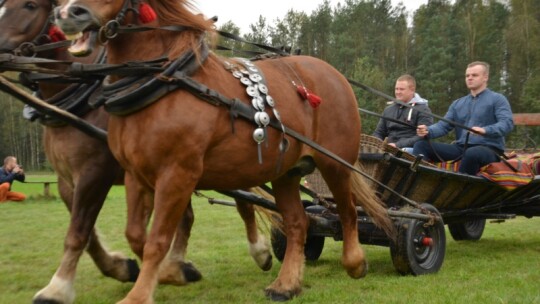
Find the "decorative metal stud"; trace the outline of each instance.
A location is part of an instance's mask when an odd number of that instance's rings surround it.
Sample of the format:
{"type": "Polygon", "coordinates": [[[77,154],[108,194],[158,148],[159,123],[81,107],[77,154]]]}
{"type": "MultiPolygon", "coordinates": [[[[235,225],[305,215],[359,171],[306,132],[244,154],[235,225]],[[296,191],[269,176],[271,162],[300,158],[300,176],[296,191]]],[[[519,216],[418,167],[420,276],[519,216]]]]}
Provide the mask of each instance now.
{"type": "Polygon", "coordinates": [[[261,81],[262,80],[262,76],[258,74],[250,74],[249,77],[250,80],[257,83],[261,81]]]}
{"type": "Polygon", "coordinates": [[[268,93],[268,89],[267,86],[261,83],[259,83],[258,85],[258,89],[262,94],[266,94],[268,93]]]}
{"type": "Polygon", "coordinates": [[[251,97],[255,97],[260,95],[259,92],[256,87],[252,86],[248,86],[246,89],[247,94],[251,97]]]}
{"type": "Polygon", "coordinates": [[[270,119],[269,115],[265,112],[257,112],[255,115],[255,122],[260,126],[266,127],[270,123],[270,119]]]}
{"type": "Polygon", "coordinates": [[[266,96],[266,101],[269,106],[273,108],[275,105],[275,103],[273,97],[272,97],[269,95],[266,96]]]}
{"type": "Polygon", "coordinates": [[[232,74],[234,77],[239,79],[243,77],[243,74],[239,71],[234,71],[232,74]]]}
{"type": "Polygon", "coordinates": [[[253,85],[252,84],[252,82],[249,78],[245,77],[241,77],[240,79],[241,83],[247,86],[253,85]]]}

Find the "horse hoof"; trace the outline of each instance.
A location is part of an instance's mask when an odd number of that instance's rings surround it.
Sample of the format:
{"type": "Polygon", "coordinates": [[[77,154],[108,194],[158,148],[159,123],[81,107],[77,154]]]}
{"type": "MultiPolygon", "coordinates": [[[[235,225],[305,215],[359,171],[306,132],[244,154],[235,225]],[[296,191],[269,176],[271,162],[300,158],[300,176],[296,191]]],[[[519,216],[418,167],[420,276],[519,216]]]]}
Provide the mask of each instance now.
{"type": "Polygon", "coordinates": [[[47,299],[43,299],[37,298],[32,301],[33,304],[64,304],[56,300],[47,299]]]}
{"type": "Polygon", "coordinates": [[[185,278],[187,282],[196,282],[201,280],[202,278],[202,274],[197,270],[193,264],[188,262],[189,263],[184,263],[181,268],[185,278]]]}
{"type": "Polygon", "coordinates": [[[266,297],[271,300],[277,302],[283,302],[291,300],[295,295],[293,292],[289,292],[281,293],[276,291],[272,289],[266,289],[265,292],[266,297]]]}
{"type": "Polygon", "coordinates": [[[269,271],[272,267],[273,264],[272,255],[269,255],[266,260],[264,264],[261,267],[262,270],[265,271],[269,271]]]}
{"type": "Polygon", "coordinates": [[[364,262],[361,268],[358,268],[352,271],[348,271],[348,275],[352,278],[356,279],[360,279],[366,277],[368,272],[368,263],[366,262],[364,262]]]}
{"type": "Polygon", "coordinates": [[[128,259],[126,262],[127,264],[129,276],[128,282],[136,282],[137,279],[140,271],[140,269],[136,260],[132,259],[128,259]]]}

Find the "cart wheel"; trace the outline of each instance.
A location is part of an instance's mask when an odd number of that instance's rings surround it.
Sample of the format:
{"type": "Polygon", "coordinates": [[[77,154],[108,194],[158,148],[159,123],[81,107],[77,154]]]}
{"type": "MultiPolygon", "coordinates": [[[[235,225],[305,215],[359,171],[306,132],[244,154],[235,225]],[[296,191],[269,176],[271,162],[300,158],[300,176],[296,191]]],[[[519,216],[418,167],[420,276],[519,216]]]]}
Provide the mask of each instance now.
{"type": "MultiPolygon", "coordinates": [[[[426,222],[422,220],[405,218],[401,218],[398,223],[396,242],[390,242],[390,251],[393,263],[397,271],[403,275],[411,274],[415,275],[419,275],[437,272],[441,267],[444,259],[446,243],[444,223],[438,222],[430,226],[425,226],[426,222]]],[[[440,215],[436,208],[428,204],[421,204],[424,208],[435,214],[440,215]]],[[[414,209],[413,213],[420,213],[420,210],[414,209]]]]}
{"type": "MultiPolygon", "coordinates": [[[[311,261],[317,261],[321,254],[324,247],[325,237],[319,236],[307,236],[306,241],[304,249],[304,253],[306,260],[311,261]]],[[[281,262],[282,262],[284,258],[287,245],[287,239],[285,235],[280,230],[276,228],[271,228],[271,242],[273,251],[276,258],[281,262]]]]}
{"type": "Polygon", "coordinates": [[[464,222],[460,223],[448,224],[449,231],[452,236],[454,240],[458,241],[465,240],[476,241],[480,239],[483,233],[486,223],[486,219],[477,219],[475,220],[471,220],[464,222]]]}

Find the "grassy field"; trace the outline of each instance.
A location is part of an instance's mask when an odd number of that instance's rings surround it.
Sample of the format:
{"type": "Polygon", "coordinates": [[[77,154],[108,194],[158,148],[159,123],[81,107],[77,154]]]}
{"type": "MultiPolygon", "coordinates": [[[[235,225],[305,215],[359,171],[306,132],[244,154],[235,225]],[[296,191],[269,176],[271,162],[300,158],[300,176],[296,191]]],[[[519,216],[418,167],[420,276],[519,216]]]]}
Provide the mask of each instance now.
{"type": "MultiPolygon", "coordinates": [[[[303,294],[290,303],[540,303],[540,219],[519,218],[502,224],[488,224],[481,240],[477,242],[454,242],[448,233],[446,258],[440,273],[418,277],[397,275],[393,267],[387,247],[364,246],[370,265],[369,276],[360,280],[349,279],[339,263],[341,243],[328,239],[320,260],[306,265],[303,294]]],[[[242,223],[234,208],[209,205],[203,198],[193,198],[196,217],[188,256],[203,273],[203,280],[185,287],[159,286],[155,298],[157,303],[269,303],[262,291],[277,275],[280,265],[276,260],[271,271],[265,273],[259,270],[248,254],[242,223]]],[[[30,303],[33,294],[46,285],[57,266],[62,253],[63,241],[69,215],[59,199],[45,199],[40,196],[43,190],[41,185],[16,184],[13,190],[26,192],[31,197],[23,203],[12,202],[0,204],[0,304],[30,303]]],[[[130,283],[123,284],[103,277],[95,267],[88,256],[84,255],[80,263],[76,285],[77,295],[76,303],[113,303],[123,297],[131,287],[130,283]]],[[[123,235],[125,220],[124,189],[116,186],[110,193],[99,220],[98,225],[109,247],[132,256],[123,235]]],[[[50,178],[29,176],[29,180],[50,180],[50,178]]]]}

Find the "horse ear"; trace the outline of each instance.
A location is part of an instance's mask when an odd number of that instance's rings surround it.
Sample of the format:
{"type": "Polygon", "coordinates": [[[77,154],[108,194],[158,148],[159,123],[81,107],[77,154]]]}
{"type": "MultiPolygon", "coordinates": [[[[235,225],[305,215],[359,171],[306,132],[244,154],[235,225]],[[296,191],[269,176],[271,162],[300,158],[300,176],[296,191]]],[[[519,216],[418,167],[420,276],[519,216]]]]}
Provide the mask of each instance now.
{"type": "Polygon", "coordinates": [[[140,4],[139,9],[139,20],[143,23],[149,23],[153,21],[157,18],[157,16],[155,12],[152,8],[151,6],[144,2],[140,4]]]}

